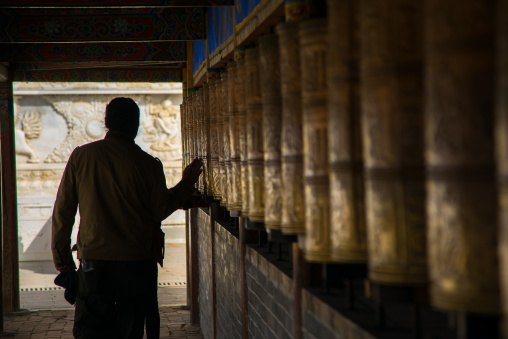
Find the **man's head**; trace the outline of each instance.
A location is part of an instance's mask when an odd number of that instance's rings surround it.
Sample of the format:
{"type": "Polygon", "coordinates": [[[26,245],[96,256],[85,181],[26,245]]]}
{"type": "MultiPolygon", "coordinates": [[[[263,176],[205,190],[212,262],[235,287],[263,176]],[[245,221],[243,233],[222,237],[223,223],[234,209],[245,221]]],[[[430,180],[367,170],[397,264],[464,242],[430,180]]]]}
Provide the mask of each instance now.
{"type": "Polygon", "coordinates": [[[106,107],[105,120],[105,125],[108,130],[119,132],[134,139],[137,134],[139,126],[140,113],[138,105],[131,98],[117,97],[110,102],[106,107]]]}

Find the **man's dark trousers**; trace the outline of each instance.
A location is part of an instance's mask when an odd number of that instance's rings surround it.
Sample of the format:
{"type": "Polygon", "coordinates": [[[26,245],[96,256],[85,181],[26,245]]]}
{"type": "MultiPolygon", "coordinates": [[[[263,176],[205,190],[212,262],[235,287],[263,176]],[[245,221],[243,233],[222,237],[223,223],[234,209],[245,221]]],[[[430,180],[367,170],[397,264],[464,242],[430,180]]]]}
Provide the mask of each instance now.
{"type": "Polygon", "coordinates": [[[157,274],[156,262],[152,259],[138,261],[119,261],[81,260],[80,267],[77,272],[78,289],[76,303],[75,319],[73,333],[76,338],[85,339],[115,338],[128,339],[142,339],[144,332],[144,322],[153,287],[153,276],[157,274]]]}

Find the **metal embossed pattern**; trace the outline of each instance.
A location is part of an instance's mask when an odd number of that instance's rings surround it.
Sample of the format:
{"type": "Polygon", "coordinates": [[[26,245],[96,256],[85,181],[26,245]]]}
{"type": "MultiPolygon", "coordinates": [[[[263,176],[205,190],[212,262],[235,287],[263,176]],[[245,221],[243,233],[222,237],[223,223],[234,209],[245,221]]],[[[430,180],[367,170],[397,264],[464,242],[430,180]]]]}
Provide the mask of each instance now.
{"type": "Polygon", "coordinates": [[[249,213],[248,211],[249,207],[248,180],[248,167],[247,136],[247,117],[246,94],[246,72],[245,59],[241,59],[237,61],[237,66],[235,76],[236,95],[238,106],[238,113],[240,158],[240,179],[241,183],[240,187],[241,191],[241,213],[243,217],[248,217],[249,213]]]}
{"type": "Polygon", "coordinates": [[[495,2],[464,1],[459,4],[450,0],[427,0],[426,33],[427,38],[426,45],[427,57],[426,78],[427,82],[425,120],[426,126],[426,152],[428,204],[429,265],[431,284],[431,301],[434,306],[444,309],[478,313],[499,313],[500,306],[497,240],[497,213],[498,205],[495,175],[494,138],[494,117],[495,87],[497,71],[495,67],[497,12],[495,2]]]}
{"type": "Polygon", "coordinates": [[[303,150],[302,127],[301,86],[300,61],[298,38],[298,23],[282,23],[277,28],[277,33],[279,37],[282,114],[281,149],[281,176],[282,184],[281,229],[284,234],[303,234],[305,230],[305,217],[303,175],[303,150]]]}
{"type": "Polygon", "coordinates": [[[327,23],[325,19],[313,19],[300,23],[299,32],[302,93],[303,129],[303,152],[305,207],[305,240],[304,253],[306,260],[313,262],[331,262],[329,207],[328,138],[328,117],[326,71],[327,43],[327,23]]]}
{"type": "Polygon", "coordinates": [[[423,147],[423,33],[422,28],[423,4],[409,0],[403,0],[393,6],[387,2],[362,3],[361,18],[362,55],[361,60],[363,154],[365,165],[365,181],[369,267],[369,276],[374,282],[401,284],[423,284],[427,282],[425,193],[423,147]],[[392,31],[395,22],[398,26],[392,31]]]}
{"type": "Polygon", "coordinates": [[[363,263],[367,262],[367,246],[365,216],[363,165],[360,124],[359,67],[359,2],[354,0],[328,0],[328,7],[329,17],[328,24],[329,32],[328,77],[329,129],[328,139],[330,170],[330,225],[332,254],[333,259],[339,262],[350,262],[363,263]]]}
{"type": "Polygon", "coordinates": [[[259,70],[259,52],[258,47],[246,50],[246,94],[247,116],[247,148],[248,174],[249,210],[249,220],[256,222],[264,222],[264,164],[263,159],[264,155],[263,146],[263,126],[260,83],[259,70]]]}
{"type": "Polygon", "coordinates": [[[264,221],[267,229],[281,230],[282,204],[281,141],[282,119],[280,81],[280,69],[278,35],[274,34],[262,36],[259,40],[260,62],[260,72],[261,92],[263,115],[263,137],[264,159],[265,213],[264,221]]]}

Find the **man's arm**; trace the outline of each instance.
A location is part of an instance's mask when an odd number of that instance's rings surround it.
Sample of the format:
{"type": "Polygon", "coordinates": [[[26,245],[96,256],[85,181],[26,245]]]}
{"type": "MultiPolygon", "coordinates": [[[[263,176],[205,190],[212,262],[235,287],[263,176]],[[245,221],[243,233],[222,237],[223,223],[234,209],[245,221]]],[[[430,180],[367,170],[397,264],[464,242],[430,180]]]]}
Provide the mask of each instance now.
{"type": "Polygon", "coordinates": [[[52,220],[52,247],[53,259],[56,269],[62,272],[67,271],[70,267],[74,267],[71,251],[71,236],[78,205],[78,200],[75,176],[73,165],[73,153],[70,157],[62,177],[53,211],[52,220]]]}
{"type": "Polygon", "coordinates": [[[189,200],[194,191],[194,184],[197,182],[202,171],[202,161],[199,159],[195,159],[192,163],[185,168],[183,172],[181,181],[171,189],[167,189],[163,172],[156,184],[159,188],[163,186],[163,190],[162,194],[156,187],[155,192],[159,192],[154,199],[152,206],[157,206],[154,212],[156,219],[161,221],[178,209],[182,208],[187,200],[189,200]]]}

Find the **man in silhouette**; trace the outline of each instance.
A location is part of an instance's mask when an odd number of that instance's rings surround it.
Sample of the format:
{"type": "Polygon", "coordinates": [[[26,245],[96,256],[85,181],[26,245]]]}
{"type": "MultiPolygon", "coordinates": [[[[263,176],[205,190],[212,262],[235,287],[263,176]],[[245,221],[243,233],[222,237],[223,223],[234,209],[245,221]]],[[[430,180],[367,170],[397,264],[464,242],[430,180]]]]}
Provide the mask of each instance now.
{"type": "Polygon", "coordinates": [[[131,98],[115,98],[106,107],[105,124],[108,131],[104,139],[76,148],[70,156],[59,187],[52,217],[52,249],[55,268],[61,272],[73,270],[74,264],[71,254],[71,232],[79,205],[80,223],[77,239],[77,253],[80,264],[77,273],[77,292],[74,331],[75,338],[143,338],[144,318],[153,297],[153,281],[157,274],[156,253],[154,238],[163,220],[176,210],[183,207],[193,193],[193,187],[201,172],[201,161],[196,159],[183,171],[182,179],[173,189],[167,189],[162,163],[142,150],[134,141],[139,127],[139,107],[131,98]]]}

